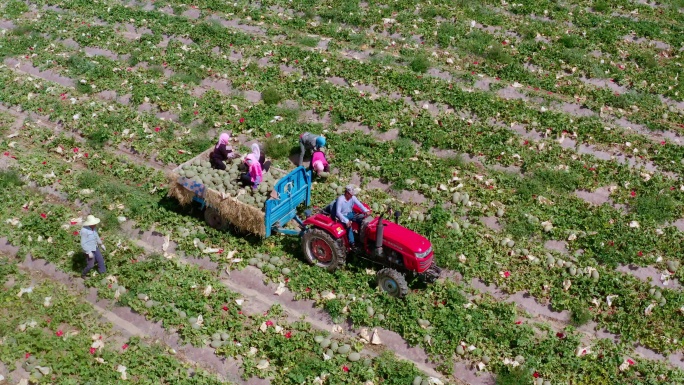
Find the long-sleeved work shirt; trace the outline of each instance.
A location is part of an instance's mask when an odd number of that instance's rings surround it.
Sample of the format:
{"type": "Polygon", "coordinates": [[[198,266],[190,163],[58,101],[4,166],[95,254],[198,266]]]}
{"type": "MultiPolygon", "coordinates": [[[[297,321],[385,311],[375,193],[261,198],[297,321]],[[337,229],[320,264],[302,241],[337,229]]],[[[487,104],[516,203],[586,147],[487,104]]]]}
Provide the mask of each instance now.
{"type": "Polygon", "coordinates": [[[307,132],[303,133],[300,138],[301,142],[307,150],[312,150],[317,147],[316,146],[316,139],[320,136],[307,132]]]}
{"type": "Polygon", "coordinates": [[[316,151],[315,153],[314,151],[311,161],[312,166],[316,161],[321,161],[324,167],[329,165],[325,155],[322,151],[316,151]]]}
{"type": "Polygon", "coordinates": [[[94,230],[89,227],[83,227],[80,232],[81,240],[81,247],[85,253],[93,252],[97,250],[98,245],[103,244],[96,230],[94,230]]]}
{"type": "Polygon", "coordinates": [[[337,199],[336,206],[336,218],[346,225],[349,221],[346,215],[353,211],[353,207],[356,206],[360,208],[364,213],[369,212],[358,199],[354,196],[349,200],[343,195],[337,199]]]}

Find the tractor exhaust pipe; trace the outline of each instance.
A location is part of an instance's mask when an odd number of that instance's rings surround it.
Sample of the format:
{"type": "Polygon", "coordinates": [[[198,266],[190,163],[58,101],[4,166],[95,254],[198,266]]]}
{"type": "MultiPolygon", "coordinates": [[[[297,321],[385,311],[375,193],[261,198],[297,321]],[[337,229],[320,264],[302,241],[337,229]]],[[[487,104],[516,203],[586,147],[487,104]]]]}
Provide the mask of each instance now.
{"type": "Polygon", "coordinates": [[[382,248],[383,243],[384,227],[383,219],[384,213],[380,215],[380,216],[377,223],[376,236],[375,249],[375,253],[378,257],[383,255],[383,246],[382,248]]]}

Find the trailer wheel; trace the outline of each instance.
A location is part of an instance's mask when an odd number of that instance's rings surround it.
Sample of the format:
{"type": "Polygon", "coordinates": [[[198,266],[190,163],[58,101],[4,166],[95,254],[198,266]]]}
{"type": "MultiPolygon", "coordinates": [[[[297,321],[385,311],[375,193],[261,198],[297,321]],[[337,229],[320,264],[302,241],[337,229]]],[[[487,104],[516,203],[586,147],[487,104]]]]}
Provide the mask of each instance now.
{"type": "Polygon", "coordinates": [[[389,268],[384,268],[377,273],[376,278],[377,283],[380,288],[389,295],[396,298],[404,298],[408,293],[408,286],[404,276],[396,270],[389,268]]]}
{"type": "Polygon", "coordinates": [[[302,247],[304,255],[308,263],[324,268],[329,272],[333,272],[344,265],[346,258],[346,254],[343,247],[339,241],[335,240],[326,232],[320,229],[313,229],[305,232],[302,238],[302,247]]]}
{"type": "Polygon", "coordinates": [[[215,208],[211,207],[206,207],[205,209],[204,216],[205,220],[209,226],[215,229],[223,231],[227,229],[229,224],[227,220],[221,216],[219,212],[215,208]]]}

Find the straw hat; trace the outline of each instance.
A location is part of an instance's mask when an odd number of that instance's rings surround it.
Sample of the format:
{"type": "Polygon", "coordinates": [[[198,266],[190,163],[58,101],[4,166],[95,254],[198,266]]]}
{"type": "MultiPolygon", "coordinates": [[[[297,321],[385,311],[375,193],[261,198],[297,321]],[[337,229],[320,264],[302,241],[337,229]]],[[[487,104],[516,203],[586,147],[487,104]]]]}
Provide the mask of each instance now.
{"type": "Polygon", "coordinates": [[[82,226],[92,226],[97,224],[100,223],[100,219],[92,215],[88,215],[86,218],[86,219],[82,224],[82,226]]]}

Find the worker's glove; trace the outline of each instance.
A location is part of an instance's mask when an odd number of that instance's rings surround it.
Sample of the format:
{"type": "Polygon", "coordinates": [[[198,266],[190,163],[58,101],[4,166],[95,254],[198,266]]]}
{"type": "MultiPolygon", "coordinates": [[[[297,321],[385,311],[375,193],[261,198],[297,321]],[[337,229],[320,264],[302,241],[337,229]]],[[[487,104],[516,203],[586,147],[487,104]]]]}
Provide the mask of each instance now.
{"type": "Polygon", "coordinates": [[[100,244],[101,249],[104,251],[106,251],[106,248],[104,244],[100,244]]]}
{"type": "Polygon", "coordinates": [[[94,257],[93,252],[88,252],[86,253],[88,257],[88,258],[92,258],[94,257]]]}

